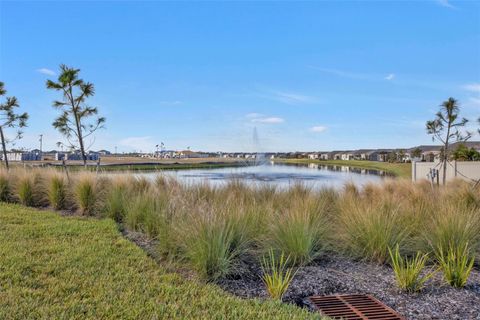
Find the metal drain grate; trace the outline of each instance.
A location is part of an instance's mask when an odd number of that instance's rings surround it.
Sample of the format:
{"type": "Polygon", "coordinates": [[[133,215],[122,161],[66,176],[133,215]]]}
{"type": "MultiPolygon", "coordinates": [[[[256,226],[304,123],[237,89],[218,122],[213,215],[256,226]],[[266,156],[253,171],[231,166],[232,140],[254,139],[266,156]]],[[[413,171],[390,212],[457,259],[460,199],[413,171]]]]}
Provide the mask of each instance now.
{"type": "Polygon", "coordinates": [[[381,302],[369,295],[335,295],[331,296],[315,296],[308,298],[318,310],[324,315],[334,319],[357,320],[404,320],[404,318],[387,306],[381,302]]]}

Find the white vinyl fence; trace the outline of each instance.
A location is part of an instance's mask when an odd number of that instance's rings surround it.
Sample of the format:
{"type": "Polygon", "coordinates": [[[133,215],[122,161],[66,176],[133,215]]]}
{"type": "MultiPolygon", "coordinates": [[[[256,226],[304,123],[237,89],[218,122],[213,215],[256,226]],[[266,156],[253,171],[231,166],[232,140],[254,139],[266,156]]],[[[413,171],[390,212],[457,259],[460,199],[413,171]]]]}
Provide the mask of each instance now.
{"type": "MultiPolygon", "coordinates": [[[[446,180],[461,179],[469,181],[475,181],[480,180],[480,162],[476,161],[451,161],[447,163],[446,180]]],[[[443,172],[442,163],[438,162],[412,162],[412,178],[413,182],[425,179],[432,180],[432,173],[434,177],[433,181],[443,181],[443,172]]]]}

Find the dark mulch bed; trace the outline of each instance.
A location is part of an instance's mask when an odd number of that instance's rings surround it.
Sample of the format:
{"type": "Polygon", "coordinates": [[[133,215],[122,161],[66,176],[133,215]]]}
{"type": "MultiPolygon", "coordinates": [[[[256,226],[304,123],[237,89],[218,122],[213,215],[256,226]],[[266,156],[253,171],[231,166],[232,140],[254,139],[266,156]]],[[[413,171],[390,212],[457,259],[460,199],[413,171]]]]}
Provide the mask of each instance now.
{"type": "MultiPolygon", "coordinates": [[[[467,287],[463,289],[455,289],[445,284],[440,273],[428,282],[423,292],[415,294],[405,294],[396,287],[393,271],[387,266],[380,265],[352,260],[338,255],[330,254],[311,265],[303,267],[298,270],[292,283],[284,297],[284,301],[308,308],[313,311],[306,298],[313,295],[350,294],[370,294],[409,319],[433,319],[480,320],[480,272],[476,270],[472,271],[467,287]]],[[[226,291],[244,298],[267,298],[267,294],[260,277],[261,271],[257,262],[252,261],[243,263],[236,275],[222,280],[216,283],[226,291]]],[[[143,248],[151,257],[160,262],[161,260],[155,249],[157,242],[148,239],[144,234],[123,229],[124,236],[143,248]]],[[[175,271],[179,272],[189,278],[193,277],[191,272],[177,265],[175,271]]]]}
{"type": "MultiPolygon", "coordinates": [[[[475,319],[480,320],[480,272],[474,270],[471,275],[467,287],[463,289],[456,289],[444,284],[441,273],[437,273],[435,277],[428,282],[424,291],[417,294],[407,294],[400,292],[396,286],[393,271],[388,267],[364,262],[354,261],[338,255],[331,255],[309,266],[300,268],[295,277],[284,298],[285,302],[294,303],[304,307],[311,308],[306,298],[313,295],[350,294],[370,294],[394,309],[408,319],[475,319]]],[[[247,298],[268,296],[260,279],[260,269],[252,264],[247,264],[241,276],[223,280],[218,283],[223,289],[236,295],[247,298]]]]}

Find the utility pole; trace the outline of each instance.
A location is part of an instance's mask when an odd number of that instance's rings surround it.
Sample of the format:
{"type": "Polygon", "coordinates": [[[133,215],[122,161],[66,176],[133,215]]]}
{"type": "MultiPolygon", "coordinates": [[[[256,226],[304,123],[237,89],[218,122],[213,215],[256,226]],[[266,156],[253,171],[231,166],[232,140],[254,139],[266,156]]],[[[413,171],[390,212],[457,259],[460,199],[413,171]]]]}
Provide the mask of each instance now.
{"type": "Polygon", "coordinates": [[[40,148],[40,152],[39,157],[40,155],[40,160],[42,160],[42,152],[43,138],[43,134],[40,134],[39,136],[40,148]]]}
{"type": "Polygon", "coordinates": [[[115,156],[117,153],[117,146],[115,146],[115,156]]]}

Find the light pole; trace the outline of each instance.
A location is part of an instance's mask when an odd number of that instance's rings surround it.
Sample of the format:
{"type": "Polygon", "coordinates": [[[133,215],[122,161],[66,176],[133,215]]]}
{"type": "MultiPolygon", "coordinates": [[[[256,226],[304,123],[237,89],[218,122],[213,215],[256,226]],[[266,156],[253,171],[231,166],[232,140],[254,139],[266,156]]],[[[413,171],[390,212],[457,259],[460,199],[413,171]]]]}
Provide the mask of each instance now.
{"type": "Polygon", "coordinates": [[[42,152],[43,138],[43,134],[40,134],[39,136],[40,148],[40,152],[39,157],[40,155],[40,160],[42,160],[42,152]]]}

